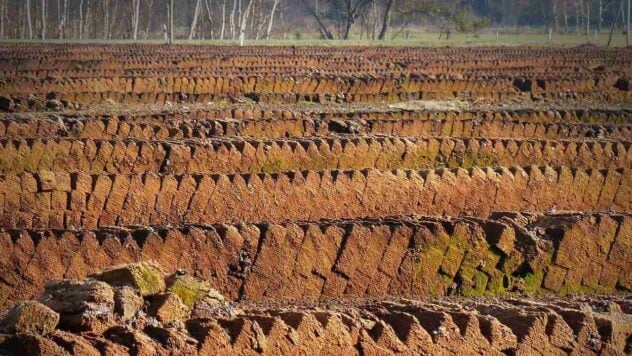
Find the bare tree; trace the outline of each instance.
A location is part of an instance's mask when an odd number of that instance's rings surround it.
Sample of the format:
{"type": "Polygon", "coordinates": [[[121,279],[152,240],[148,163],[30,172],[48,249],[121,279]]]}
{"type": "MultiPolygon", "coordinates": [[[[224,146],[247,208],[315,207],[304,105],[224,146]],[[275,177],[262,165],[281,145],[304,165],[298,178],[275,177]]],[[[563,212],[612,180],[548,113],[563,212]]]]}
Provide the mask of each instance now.
{"type": "Polygon", "coordinates": [[[210,8],[209,0],[205,0],[206,9],[211,33],[211,39],[214,39],[213,23],[211,7],[210,8]]]}
{"type": "MultiPolygon", "coordinates": [[[[343,39],[349,39],[351,29],[355,23],[365,11],[372,0],[344,0],[341,7],[337,1],[330,1],[326,4],[326,8],[333,14],[332,18],[334,27],[336,30],[339,37],[343,39]]],[[[318,2],[315,7],[308,3],[307,0],[302,0],[318,24],[320,32],[328,39],[333,39],[334,37],[325,22],[327,19],[317,10],[318,2]]]]}
{"type": "Polygon", "coordinates": [[[5,35],[5,27],[6,9],[7,7],[6,0],[0,0],[0,38],[4,39],[5,35]]]}
{"type": "Polygon", "coordinates": [[[237,14],[236,22],[235,35],[233,39],[237,38],[239,35],[239,29],[241,25],[242,19],[242,0],[238,0],[238,7],[237,11],[238,15],[237,14]]]}
{"type": "Polygon", "coordinates": [[[586,35],[589,35],[590,33],[590,18],[591,14],[590,10],[591,10],[592,1],[590,0],[588,0],[586,6],[585,14],[586,20],[586,35]]]}
{"type": "Polygon", "coordinates": [[[559,0],[553,0],[551,1],[552,7],[552,24],[555,31],[558,31],[559,27],[559,17],[558,10],[559,0]]]}
{"type": "Polygon", "coordinates": [[[629,0],[627,0],[627,22],[626,41],[626,45],[629,46],[630,46],[631,26],[631,22],[630,18],[632,10],[631,7],[631,1],[629,0]]]}
{"type": "Polygon", "coordinates": [[[384,14],[381,31],[378,37],[379,40],[384,40],[386,36],[386,34],[390,25],[391,19],[391,14],[392,10],[395,0],[388,0],[388,2],[385,9],[384,14]]]}
{"type": "Polygon", "coordinates": [[[195,29],[197,25],[200,8],[201,0],[197,0],[196,3],[193,20],[192,19],[192,24],[190,30],[188,39],[192,41],[195,31],[195,29]]]}
{"type": "Polygon", "coordinates": [[[274,0],[274,2],[270,13],[267,31],[266,34],[266,39],[269,39],[270,35],[273,25],[274,18],[275,12],[279,3],[280,0],[274,0]]]}
{"type": "Polygon", "coordinates": [[[174,36],[174,0],[169,0],[168,7],[168,11],[169,31],[169,44],[173,44],[174,36]]]}
{"type": "Polygon", "coordinates": [[[83,8],[84,0],[80,0],[79,11],[79,39],[83,39],[83,8]]]}
{"type": "Polygon", "coordinates": [[[84,38],[90,38],[90,34],[89,31],[90,29],[88,25],[92,23],[91,21],[92,11],[91,0],[86,0],[87,4],[86,9],[86,14],[84,17],[84,22],[83,26],[84,32],[84,38]]]}
{"type": "Polygon", "coordinates": [[[248,4],[242,16],[240,28],[240,34],[239,38],[240,42],[240,46],[244,46],[246,27],[247,21],[251,8],[252,8],[253,0],[249,0],[248,4]]]}
{"type": "Polygon", "coordinates": [[[226,11],[226,0],[223,0],[222,9],[222,21],[220,37],[221,40],[224,40],[225,30],[226,11]]]}
{"type": "Polygon", "coordinates": [[[371,35],[371,39],[375,41],[378,22],[378,11],[377,0],[373,0],[372,3],[372,16],[371,35]]]}
{"type": "Polygon", "coordinates": [[[603,19],[603,0],[599,0],[598,7],[598,26],[597,30],[599,34],[600,33],[602,29],[603,19]]]}
{"type": "Polygon", "coordinates": [[[598,7],[598,27],[597,29],[600,33],[603,28],[603,23],[604,15],[610,6],[619,3],[615,0],[599,0],[598,7]]]}
{"type": "Polygon", "coordinates": [[[41,37],[44,41],[46,38],[46,27],[47,23],[46,19],[47,17],[46,4],[46,0],[41,0],[41,20],[42,24],[41,31],[41,37]]]}
{"type": "Polygon", "coordinates": [[[28,27],[29,39],[33,39],[33,30],[31,16],[31,9],[30,0],[26,0],[25,5],[26,6],[27,22],[28,27]]]}
{"type": "Polygon", "coordinates": [[[369,4],[370,0],[345,0],[345,13],[343,17],[344,25],[343,39],[349,39],[351,29],[354,24],[364,9],[369,4]]]}
{"type": "Polygon", "coordinates": [[[103,39],[108,39],[109,33],[109,26],[110,28],[109,19],[109,0],[102,0],[103,23],[103,39]]]}
{"type": "Polygon", "coordinates": [[[61,5],[61,0],[57,0],[57,4],[58,26],[58,38],[62,40],[65,36],[65,28],[67,19],[68,7],[68,0],[63,0],[63,8],[61,5]]]}
{"type": "Polygon", "coordinates": [[[569,28],[568,11],[568,4],[567,6],[566,0],[564,0],[563,11],[563,15],[565,31],[568,32],[569,28]]]}
{"type": "Polygon", "coordinates": [[[154,13],[153,9],[154,1],[155,0],[147,0],[147,14],[148,14],[146,27],[144,35],[145,39],[147,39],[151,26],[152,20],[154,13]]]}
{"type": "Polygon", "coordinates": [[[137,40],[138,36],[138,30],[140,19],[140,0],[132,0],[132,4],[133,12],[132,16],[133,34],[133,40],[137,40]]]}
{"type": "MultiPolygon", "coordinates": [[[[111,13],[111,16],[108,21],[109,25],[108,26],[108,33],[106,34],[106,38],[108,39],[113,37],[114,35],[113,28],[115,30],[118,19],[117,14],[118,16],[118,7],[119,1],[113,1],[113,5],[111,11],[107,11],[111,13]]],[[[108,4],[112,4],[112,0],[108,0],[108,4]]]]}
{"type": "Polygon", "coordinates": [[[235,15],[237,8],[237,4],[238,0],[233,0],[233,5],[231,13],[229,17],[229,21],[231,38],[234,39],[235,37],[235,15]]]}
{"type": "Polygon", "coordinates": [[[620,16],[623,11],[623,0],[619,0],[617,8],[616,16],[612,24],[607,45],[608,49],[610,46],[612,41],[612,37],[617,23],[620,16]]]}
{"type": "Polygon", "coordinates": [[[314,17],[319,27],[319,30],[324,38],[331,40],[335,38],[329,29],[325,24],[324,18],[320,15],[318,5],[318,1],[316,1],[314,7],[307,3],[307,0],[302,0],[304,4],[308,9],[313,17],[314,17]]]}

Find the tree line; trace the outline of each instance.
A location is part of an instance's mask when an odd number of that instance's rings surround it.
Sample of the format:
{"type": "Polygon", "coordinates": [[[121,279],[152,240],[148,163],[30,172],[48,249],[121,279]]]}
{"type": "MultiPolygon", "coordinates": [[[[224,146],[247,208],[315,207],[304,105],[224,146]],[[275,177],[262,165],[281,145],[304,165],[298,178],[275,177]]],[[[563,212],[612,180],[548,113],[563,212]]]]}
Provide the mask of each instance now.
{"type": "Polygon", "coordinates": [[[491,26],[497,28],[530,26],[528,27],[550,28],[554,32],[585,33],[599,32],[611,26],[624,28],[630,17],[629,0],[0,0],[0,39],[93,39],[112,40],[123,39],[140,40],[168,38],[173,34],[178,39],[228,40],[301,38],[344,39],[354,38],[387,40],[401,36],[412,26],[431,26],[449,35],[453,32],[472,32],[491,26]]]}

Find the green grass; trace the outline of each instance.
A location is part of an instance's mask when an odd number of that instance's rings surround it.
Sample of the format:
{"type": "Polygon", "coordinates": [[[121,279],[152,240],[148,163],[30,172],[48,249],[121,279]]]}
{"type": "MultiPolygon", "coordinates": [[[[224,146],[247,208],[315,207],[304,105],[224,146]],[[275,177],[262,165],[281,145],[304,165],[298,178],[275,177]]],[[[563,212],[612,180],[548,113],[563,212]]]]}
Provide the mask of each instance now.
{"type": "MultiPolygon", "coordinates": [[[[431,47],[460,46],[503,46],[522,45],[545,46],[575,46],[590,43],[605,46],[608,40],[608,34],[604,32],[594,40],[594,36],[571,34],[554,34],[551,43],[548,42],[548,35],[543,33],[505,34],[500,34],[497,41],[495,33],[473,34],[453,34],[449,41],[438,39],[438,33],[413,33],[408,39],[401,38],[383,41],[354,39],[346,40],[320,40],[316,39],[294,40],[251,40],[245,41],[245,45],[290,46],[300,45],[321,46],[366,45],[389,46],[408,46],[431,47]]],[[[52,39],[47,41],[35,40],[3,40],[4,43],[53,43],[98,44],[131,44],[135,43],[148,44],[165,44],[163,40],[144,40],[140,41],[126,40],[58,40],[52,39]]],[[[199,40],[176,40],[174,44],[213,45],[238,45],[239,41],[199,40]]],[[[625,46],[627,37],[619,32],[613,36],[612,47],[618,47],[625,46]]]]}

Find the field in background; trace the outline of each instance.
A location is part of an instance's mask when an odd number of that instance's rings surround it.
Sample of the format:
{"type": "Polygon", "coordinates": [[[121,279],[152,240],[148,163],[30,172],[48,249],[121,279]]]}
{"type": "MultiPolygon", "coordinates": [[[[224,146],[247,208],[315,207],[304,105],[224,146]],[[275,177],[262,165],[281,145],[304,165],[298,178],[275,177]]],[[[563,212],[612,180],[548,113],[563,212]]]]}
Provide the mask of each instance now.
{"type": "MultiPolygon", "coordinates": [[[[413,33],[406,39],[401,36],[395,39],[389,39],[384,41],[359,39],[339,40],[292,39],[282,40],[277,39],[265,40],[246,40],[245,45],[293,46],[298,45],[338,46],[356,45],[371,46],[409,46],[432,47],[457,46],[502,46],[525,45],[562,47],[582,45],[588,43],[600,46],[606,46],[609,37],[607,33],[600,34],[596,39],[593,35],[589,36],[573,34],[554,34],[550,43],[548,39],[548,34],[533,33],[515,34],[500,34],[497,39],[495,33],[469,34],[453,33],[449,40],[445,40],[445,33],[440,41],[438,33],[413,33]]],[[[52,44],[59,43],[84,44],[88,43],[101,44],[161,44],[166,42],[159,40],[107,40],[92,39],[86,40],[58,40],[52,39],[47,41],[35,40],[31,41],[25,40],[5,40],[0,43],[48,43],[52,44]]],[[[190,40],[180,39],[175,41],[175,44],[220,45],[238,45],[240,41],[224,40],[190,40]]],[[[611,47],[626,47],[626,36],[619,32],[613,35],[611,47]]]]}

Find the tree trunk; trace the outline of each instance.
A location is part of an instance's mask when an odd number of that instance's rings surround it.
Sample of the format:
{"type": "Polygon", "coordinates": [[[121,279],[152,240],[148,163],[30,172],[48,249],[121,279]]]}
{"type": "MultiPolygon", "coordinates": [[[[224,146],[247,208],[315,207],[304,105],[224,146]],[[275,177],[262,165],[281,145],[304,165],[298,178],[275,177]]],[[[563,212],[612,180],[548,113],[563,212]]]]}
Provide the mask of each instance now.
{"type": "Polygon", "coordinates": [[[331,40],[335,39],[331,32],[325,25],[322,20],[319,14],[317,9],[313,8],[306,3],[306,0],[302,0],[305,5],[307,6],[310,11],[312,15],[316,20],[319,26],[320,32],[322,32],[327,39],[331,40]]]}
{"type": "Polygon", "coordinates": [[[619,0],[619,5],[618,3],[617,9],[616,16],[612,24],[607,45],[607,48],[609,48],[611,44],[613,34],[616,27],[616,25],[621,14],[623,10],[623,0],[619,0]]]}
{"type": "Polygon", "coordinates": [[[598,9],[598,23],[597,32],[600,33],[602,29],[603,19],[603,0],[599,0],[598,9]]]}
{"type": "Polygon", "coordinates": [[[632,10],[631,7],[631,0],[627,0],[627,26],[626,41],[626,45],[629,46],[630,46],[631,26],[631,22],[630,18],[632,10]]]}
{"type": "Polygon", "coordinates": [[[79,11],[79,39],[83,39],[83,0],[80,0],[79,11]]]}
{"type": "Polygon", "coordinates": [[[240,46],[244,46],[246,28],[247,20],[252,6],[253,0],[249,0],[248,4],[242,16],[242,18],[240,28],[240,34],[239,38],[240,42],[240,46]]]}
{"type": "Polygon", "coordinates": [[[192,40],[195,32],[196,25],[197,25],[200,8],[200,6],[201,0],[197,0],[196,3],[194,15],[188,39],[191,40],[192,40]]]}
{"type": "Polygon", "coordinates": [[[132,0],[133,10],[133,14],[132,18],[133,24],[133,40],[137,40],[138,36],[138,31],[140,16],[140,0],[132,0]]]}
{"type": "Polygon", "coordinates": [[[145,31],[144,38],[147,39],[151,28],[151,25],[153,17],[153,8],[154,0],[148,0],[147,2],[148,16],[147,23],[145,31]]]}
{"type": "Polygon", "coordinates": [[[378,17],[377,2],[376,0],[372,0],[372,19],[371,38],[373,40],[375,40],[376,36],[377,28],[378,17]]]}
{"type": "Polygon", "coordinates": [[[42,20],[41,36],[42,40],[45,40],[46,38],[46,26],[47,24],[46,19],[47,15],[46,10],[46,0],[42,0],[41,3],[41,22],[42,20]]]}
{"type": "Polygon", "coordinates": [[[26,0],[25,5],[26,6],[27,22],[28,27],[29,39],[33,39],[33,31],[31,15],[31,9],[30,0],[26,0]]]}
{"type": "Polygon", "coordinates": [[[381,40],[385,40],[386,35],[389,27],[390,25],[392,8],[395,0],[389,0],[386,7],[384,14],[382,26],[378,39],[381,40]]]}
{"type": "Polygon", "coordinates": [[[174,0],[169,0],[169,7],[168,11],[169,19],[169,45],[173,44],[174,40],[174,0]]]}
{"type": "Polygon", "coordinates": [[[559,28],[559,24],[558,7],[558,0],[552,0],[552,13],[553,19],[552,17],[553,27],[556,32],[557,32],[559,28]]]}
{"type": "Polygon", "coordinates": [[[243,16],[242,11],[242,1],[240,0],[238,0],[238,8],[237,13],[235,35],[233,39],[235,39],[241,34],[237,31],[239,31],[242,21],[243,16]]]}
{"type": "Polygon", "coordinates": [[[343,34],[343,38],[344,40],[348,40],[350,36],[350,31],[352,27],[353,23],[352,21],[348,20],[347,20],[345,24],[345,28],[343,34]]]}
{"type": "Polygon", "coordinates": [[[575,9],[576,11],[576,16],[575,21],[576,19],[575,25],[576,33],[579,34],[580,30],[580,25],[581,27],[580,20],[581,20],[580,13],[580,3],[576,3],[575,9]]]}
{"type": "Polygon", "coordinates": [[[587,4],[586,13],[586,35],[590,35],[590,28],[591,4],[591,0],[589,0],[587,4]]]}
{"type": "Polygon", "coordinates": [[[276,9],[280,0],[274,0],[273,6],[271,11],[269,21],[267,30],[266,35],[266,39],[268,39],[270,38],[270,34],[273,26],[274,17],[276,9]]]}
{"type": "Polygon", "coordinates": [[[225,29],[226,11],[226,0],[223,0],[222,11],[222,23],[221,27],[220,40],[224,40],[225,33],[225,29]]]}
{"type": "Polygon", "coordinates": [[[0,0],[0,39],[4,39],[4,27],[5,21],[4,23],[5,18],[6,0],[0,0]]]}
{"type": "Polygon", "coordinates": [[[214,33],[213,28],[212,13],[210,7],[209,0],[205,0],[205,3],[209,25],[211,33],[211,40],[214,40],[214,33]]]}
{"type": "Polygon", "coordinates": [[[233,5],[231,13],[229,17],[231,39],[234,39],[235,37],[235,15],[237,7],[237,1],[239,0],[233,0],[233,5]]]}
{"type": "Polygon", "coordinates": [[[107,40],[109,32],[109,1],[107,0],[103,0],[102,2],[104,19],[103,32],[103,40],[107,40]]]}
{"type": "Polygon", "coordinates": [[[255,40],[259,40],[261,37],[261,33],[263,32],[263,28],[265,27],[266,22],[268,22],[268,15],[264,16],[263,16],[260,14],[258,22],[257,31],[256,30],[255,40]]]}
{"type": "Polygon", "coordinates": [[[64,5],[62,11],[61,19],[59,25],[59,38],[61,39],[65,38],[66,27],[68,10],[68,0],[64,0],[64,5]]]}
{"type": "MultiPolygon", "coordinates": [[[[250,17],[250,29],[253,30],[254,28],[255,22],[254,22],[256,17],[258,17],[254,15],[254,9],[252,9],[252,16],[248,16],[250,17]]],[[[261,11],[261,1],[263,0],[258,0],[259,2],[259,7],[260,13],[258,18],[260,19],[263,17],[261,11]]],[[[265,19],[264,20],[265,22],[265,19]]]]}
{"type": "MultiPolygon", "coordinates": [[[[108,26],[108,31],[107,38],[110,39],[113,37],[113,28],[115,28],[115,26],[117,19],[118,2],[119,1],[113,1],[114,4],[112,8],[111,15],[112,13],[108,26]]],[[[111,4],[111,2],[108,3],[111,4]]]]}
{"type": "Polygon", "coordinates": [[[89,39],[90,37],[89,29],[88,25],[91,23],[90,19],[92,14],[91,13],[92,8],[90,5],[90,0],[87,0],[86,13],[84,25],[83,24],[84,30],[84,38],[89,39]]]}
{"type": "Polygon", "coordinates": [[[565,1],[564,3],[564,9],[563,13],[565,28],[565,32],[568,32],[569,28],[568,14],[567,5],[565,1]]]}

